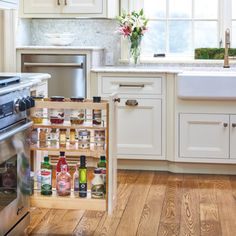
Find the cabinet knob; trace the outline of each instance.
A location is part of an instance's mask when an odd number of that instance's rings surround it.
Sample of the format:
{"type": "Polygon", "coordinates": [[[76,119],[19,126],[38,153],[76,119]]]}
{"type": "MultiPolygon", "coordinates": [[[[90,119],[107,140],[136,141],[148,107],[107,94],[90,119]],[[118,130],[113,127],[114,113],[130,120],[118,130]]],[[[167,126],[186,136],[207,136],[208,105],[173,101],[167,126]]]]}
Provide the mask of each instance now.
{"type": "Polygon", "coordinates": [[[133,107],[138,105],[138,101],[136,100],[128,100],[124,103],[128,106],[133,106],[133,107]]]}
{"type": "Polygon", "coordinates": [[[236,127],[236,123],[232,123],[232,127],[235,128],[236,127]]]}
{"type": "Polygon", "coordinates": [[[225,128],[228,127],[228,123],[223,123],[223,125],[225,128]]]}
{"type": "Polygon", "coordinates": [[[113,101],[116,102],[120,103],[120,98],[114,98],[113,101]]]}

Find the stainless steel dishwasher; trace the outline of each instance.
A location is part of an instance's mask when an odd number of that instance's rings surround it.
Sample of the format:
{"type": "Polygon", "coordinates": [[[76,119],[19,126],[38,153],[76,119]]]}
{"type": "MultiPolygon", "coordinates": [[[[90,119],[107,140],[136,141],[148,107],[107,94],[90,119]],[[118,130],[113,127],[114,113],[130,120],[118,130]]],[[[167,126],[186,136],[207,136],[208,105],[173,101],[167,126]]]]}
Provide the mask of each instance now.
{"type": "Polygon", "coordinates": [[[68,98],[71,97],[86,97],[86,56],[84,55],[46,54],[22,54],[21,59],[21,72],[45,73],[49,73],[51,75],[51,79],[48,82],[48,96],[63,96],[68,98]]]}

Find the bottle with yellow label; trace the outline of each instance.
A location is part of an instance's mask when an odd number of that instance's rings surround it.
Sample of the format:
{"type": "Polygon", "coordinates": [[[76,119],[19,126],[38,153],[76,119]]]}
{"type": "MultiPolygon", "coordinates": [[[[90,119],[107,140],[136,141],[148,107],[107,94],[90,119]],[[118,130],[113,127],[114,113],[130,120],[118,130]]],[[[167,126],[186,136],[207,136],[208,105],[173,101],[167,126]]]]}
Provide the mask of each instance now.
{"type": "Polygon", "coordinates": [[[86,158],[83,154],[81,157],[80,155],[80,159],[79,176],[79,197],[80,197],[84,198],[87,197],[87,171],[86,162],[86,158]]]}

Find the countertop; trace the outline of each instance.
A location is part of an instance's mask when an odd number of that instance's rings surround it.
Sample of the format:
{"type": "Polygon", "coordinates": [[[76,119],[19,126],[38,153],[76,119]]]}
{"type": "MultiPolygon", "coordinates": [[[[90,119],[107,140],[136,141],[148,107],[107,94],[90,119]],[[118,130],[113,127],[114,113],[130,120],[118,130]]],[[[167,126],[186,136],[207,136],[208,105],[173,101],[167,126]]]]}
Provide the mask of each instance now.
{"type": "Polygon", "coordinates": [[[8,93],[13,91],[27,87],[31,87],[43,81],[51,78],[51,76],[49,74],[45,73],[0,73],[0,76],[18,76],[21,78],[21,82],[17,84],[11,85],[6,87],[0,88],[0,94],[8,93]]]}
{"type": "Polygon", "coordinates": [[[207,72],[216,72],[229,73],[236,72],[236,68],[235,66],[230,68],[224,68],[220,66],[208,66],[204,67],[194,66],[183,66],[179,65],[175,66],[167,66],[149,65],[127,66],[129,65],[125,66],[110,66],[94,67],[90,70],[93,72],[104,73],[156,73],[172,73],[176,74],[184,72],[207,72]]]}
{"type": "Polygon", "coordinates": [[[30,49],[34,50],[32,49],[38,50],[36,49],[45,50],[87,50],[91,51],[104,50],[104,48],[103,47],[93,46],[17,46],[16,49],[19,50],[23,50],[27,49],[32,50],[30,49]]]}

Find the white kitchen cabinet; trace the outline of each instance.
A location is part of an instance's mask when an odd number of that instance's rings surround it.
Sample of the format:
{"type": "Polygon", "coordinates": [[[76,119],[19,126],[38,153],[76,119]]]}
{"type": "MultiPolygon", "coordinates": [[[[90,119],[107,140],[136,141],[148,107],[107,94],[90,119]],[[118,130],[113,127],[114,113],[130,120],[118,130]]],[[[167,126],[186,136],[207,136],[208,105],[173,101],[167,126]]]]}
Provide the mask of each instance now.
{"type": "Polygon", "coordinates": [[[144,155],[161,156],[162,152],[162,103],[161,99],[138,99],[122,98],[120,103],[118,107],[118,116],[117,120],[118,128],[118,137],[117,146],[119,155],[128,156],[130,155],[138,157],[144,155]],[[130,101],[135,101],[137,105],[127,105],[130,101]]]}
{"type": "Polygon", "coordinates": [[[121,99],[117,112],[118,113],[117,120],[117,150],[118,158],[123,159],[140,159],[161,160],[165,159],[165,135],[166,131],[165,122],[165,78],[161,75],[157,76],[153,76],[140,75],[140,73],[125,74],[113,74],[105,73],[103,74],[98,74],[96,79],[98,84],[98,96],[106,97],[113,93],[117,93],[121,99]]]}
{"type": "Polygon", "coordinates": [[[229,158],[229,115],[207,114],[180,114],[179,121],[179,156],[185,158],[197,158],[201,159],[216,158],[229,158]]]}
{"type": "Polygon", "coordinates": [[[39,96],[48,97],[48,82],[46,81],[44,81],[40,83],[35,86],[31,87],[30,92],[31,92],[31,96],[37,96],[35,97],[39,96]]]}
{"type": "Polygon", "coordinates": [[[59,18],[68,17],[79,17],[83,18],[92,17],[112,18],[116,17],[119,13],[119,1],[117,0],[58,0],[22,0],[20,7],[20,16],[27,18],[27,17],[32,18],[37,17],[42,18],[55,17],[59,18]]]}
{"type": "Polygon", "coordinates": [[[16,9],[18,6],[18,2],[20,1],[16,0],[0,0],[0,9],[16,9]]]}
{"type": "Polygon", "coordinates": [[[230,158],[232,159],[236,159],[236,115],[230,115],[230,158]]]}

